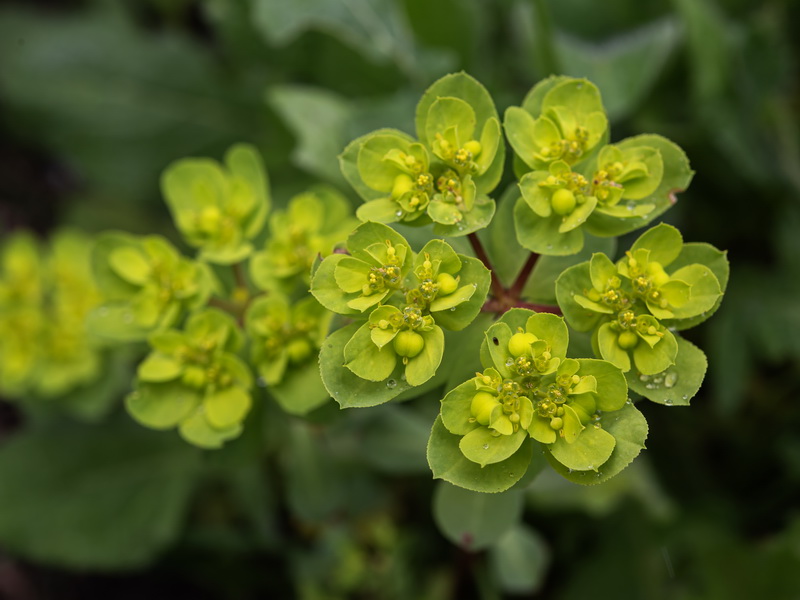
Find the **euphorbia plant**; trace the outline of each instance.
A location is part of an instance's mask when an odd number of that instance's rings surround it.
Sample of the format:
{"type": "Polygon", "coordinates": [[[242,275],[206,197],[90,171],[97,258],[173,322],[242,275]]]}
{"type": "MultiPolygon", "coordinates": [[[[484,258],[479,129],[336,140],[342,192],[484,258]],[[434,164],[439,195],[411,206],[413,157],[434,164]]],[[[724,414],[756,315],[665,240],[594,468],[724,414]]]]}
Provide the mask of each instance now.
{"type": "MultiPolygon", "coordinates": [[[[610,144],[609,122],[597,87],[585,80],[554,76],[535,85],[519,107],[507,108],[503,126],[490,94],[471,76],[460,72],[440,79],[425,92],[417,106],[415,135],[385,128],[352,140],[340,156],[342,173],[362,201],[352,217],[347,198],[332,188],[318,186],[290,200],[285,210],[273,211],[267,175],[256,149],[246,145],[232,147],[222,164],[210,159],[183,159],[167,168],[161,186],[178,231],[197,256],[187,257],[163,237],[109,233],[99,236],[91,260],[102,301],[89,313],[89,331],[107,342],[146,341],[149,347],[125,406],[138,422],[156,429],[176,428],[189,443],[215,449],[237,436],[264,389],[286,412],[302,417],[333,399],[343,408],[366,407],[432,393],[442,399],[426,450],[433,476],[476,492],[501,492],[532,478],[548,461],[557,472],[578,483],[597,484],[621,472],[643,448],[648,426],[635,404],[644,398],[667,405],[687,404],[702,382],[707,364],[703,352],[679,335],[716,311],[728,280],[726,255],[704,243],[685,243],[677,229],[663,223],[646,230],[628,250],[614,257],[614,237],[650,224],[674,203],[693,175],[685,155],[674,143],[658,135],[641,135],[610,144]],[[506,160],[503,129],[513,151],[517,182],[493,199],[506,160]],[[509,284],[499,274],[510,266],[519,271],[509,284]],[[579,254],[587,243],[608,251],[579,254]],[[500,238],[504,251],[484,243],[500,238]]],[[[40,259],[24,239],[5,248],[1,302],[17,293],[41,297],[34,280],[23,282],[17,272],[40,259]]],[[[19,387],[27,380],[29,365],[12,365],[19,387]]]]}

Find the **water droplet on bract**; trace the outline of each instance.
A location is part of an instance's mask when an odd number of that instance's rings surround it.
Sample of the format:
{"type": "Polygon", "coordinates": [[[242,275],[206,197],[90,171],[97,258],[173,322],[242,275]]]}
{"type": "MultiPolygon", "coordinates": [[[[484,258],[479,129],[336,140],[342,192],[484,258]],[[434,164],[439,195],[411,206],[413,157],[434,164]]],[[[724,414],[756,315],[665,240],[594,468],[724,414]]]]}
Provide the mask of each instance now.
{"type": "Polygon", "coordinates": [[[656,377],[652,380],[655,385],[660,385],[662,382],[663,384],[664,379],[663,377],[656,377]]]}
{"type": "Polygon", "coordinates": [[[650,379],[651,378],[647,375],[642,374],[639,378],[641,382],[648,382],[650,379]]]}
{"type": "Polygon", "coordinates": [[[671,372],[665,376],[664,381],[664,386],[668,388],[672,387],[676,384],[678,377],[677,373],[671,372]]]}
{"type": "Polygon", "coordinates": [[[666,406],[673,406],[673,402],[672,399],[668,399],[670,398],[666,399],[665,400],[664,402],[666,406]]]}
{"type": "Polygon", "coordinates": [[[591,464],[588,465],[588,470],[594,470],[594,466],[591,464]]]}
{"type": "Polygon", "coordinates": [[[571,468],[569,468],[568,471],[569,473],[573,473],[573,469],[571,468]]]}
{"type": "Polygon", "coordinates": [[[456,309],[456,307],[451,307],[449,310],[452,312],[454,312],[456,309]]]}
{"type": "Polygon", "coordinates": [[[686,394],[682,395],[682,400],[686,401],[687,399],[688,401],[688,396],[689,395],[686,394]]]}
{"type": "Polygon", "coordinates": [[[486,450],[490,449],[489,448],[489,447],[488,443],[487,443],[483,445],[483,449],[486,450]]]}
{"type": "Polygon", "coordinates": [[[406,381],[406,376],[404,372],[401,376],[401,380],[404,381],[406,381]]]}
{"type": "Polygon", "coordinates": [[[509,357],[509,358],[506,360],[505,365],[510,367],[511,366],[515,363],[514,359],[509,357]]]}
{"type": "Polygon", "coordinates": [[[257,385],[260,387],[266,387],[266,382],[264,378],[263,377],[259,377],[257,380],[257,385]]]}
{"type": "Polygon", "coordinates": [[[397,382],[393,379],[389,379],[386,383],[387,388],[392,389],[393,389],[397,386],[397,382]]]}
{"type": "Polygon", "coordinates": [[[632,402],[629,398],[626,402],[627,405],[632,405],[632,402]]]}
{"type": "Polygon", "coordinates": [[[597,472],[596,475],[597,478],[599,478],[603,475],[602,474],[601,472],[597,472]]]}
{"type": "Polygon", "coordinates": [[[546,247],[549,251],[550,250],[553,248],[553,245],[551,244],[547,244],[546,247]]]}
{"type": "Polygon", "coordinates": [[[649,390],[652,390],[657,388],[657,386],[652,383],[648,383],[645,387],[649,390]]]}
{"type": "Polygon", "coordinates": [[[396,217],[402,217],[403,215],[403,211],[401,210],[397,210],[395,214],[396,217]]]}
{"type": "Polygon", "coordinates": [[[636,206],[635,203],[631,202],[627,204],[626,207],[628,211],[633,212],[636,206]]]}
{"type": "Polygon", "coordinates": [[[510,472],[509,475],[510,478],[514,478],[515,474],[512,472],[510,472]]]}

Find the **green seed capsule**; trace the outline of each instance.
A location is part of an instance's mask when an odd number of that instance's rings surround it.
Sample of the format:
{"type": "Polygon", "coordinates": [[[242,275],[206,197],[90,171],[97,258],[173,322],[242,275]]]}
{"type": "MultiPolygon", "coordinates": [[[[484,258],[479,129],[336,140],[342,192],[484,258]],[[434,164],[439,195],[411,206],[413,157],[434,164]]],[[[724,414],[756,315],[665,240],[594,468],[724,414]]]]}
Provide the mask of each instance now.
{"type": "Polygon", "coordinates": [[[635,348],[638,343],[639,339],[638,335],[631,331],[623,331],[618,338],[618,344],[621,348],[625,350],[629,350],[635,348]]]}
{"type": "Polygon", "coordinates": [[[419,334],[410,330],[403,330],[396,335],[393,341],[395,352],[402,357],[412,358],[418,355],[422,350],[424,346],[424,338],[419,334]]]}
{"type": "Polygon", "coordinates": [[[398,198],[402,196],[413,188],[414,183],[410,176],[405,174],[400,174],[395,178],[392,190],[392,198],[398,198]]]}
{"type": "Polygon", "coordinates": [[[568,190],[563,188],[554,192],[551,200],[551,204],[554,212],[559,215],[568,215],[573,211],[576,205],[576,200],[574,194],[568,190]]]}
{"type": "Polygon", "coordinates": [[[471,404],[471,412],[478,423],[485,426],[489,424],[492,411],[500,404],[497,397],[488,392],[478,392],[473,398],[471,404]]]}
{"type": "Polygon", "coordinates": [[[553,430],[559,430],[563,428],[563,419],[559,417],[555,417],[550,420],[550,425],[553,430]]]}
{"type": "Polygon", "coordinates": [[[536,341],[536,337],[530,333],[516,333],[510,338],[508,345],[509,352],[515,357],[521,356],[530,352],[531,344],[536,341]]]}
{"type": "Polygon", "coordinates": [[[447,273],[441,273],[436,277],[436,282],[439,288],[438,295],[449,295],[456,291],[459,282],[451,275],[447,273]]]}

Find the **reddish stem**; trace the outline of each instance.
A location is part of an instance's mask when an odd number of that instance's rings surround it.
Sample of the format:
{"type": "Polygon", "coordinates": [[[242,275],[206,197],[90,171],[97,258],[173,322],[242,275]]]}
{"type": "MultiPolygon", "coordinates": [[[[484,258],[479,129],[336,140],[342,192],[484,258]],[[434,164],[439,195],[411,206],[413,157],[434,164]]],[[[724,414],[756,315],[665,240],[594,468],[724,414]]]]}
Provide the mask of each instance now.
{"type": "Polygon", "coordinates": [[[467,236],[477,257],[491,273],[491,287],[493,295],[497,298],[505,297],[506,291],[496,274],[486,253],[476,233],[471,233],[467,236]]]}
{"type": "Polygon", "coordinates": [[[514,299],[519,299],[540,255],[532,251],[511,287],[509,289],[509,293],[514,299]]]}

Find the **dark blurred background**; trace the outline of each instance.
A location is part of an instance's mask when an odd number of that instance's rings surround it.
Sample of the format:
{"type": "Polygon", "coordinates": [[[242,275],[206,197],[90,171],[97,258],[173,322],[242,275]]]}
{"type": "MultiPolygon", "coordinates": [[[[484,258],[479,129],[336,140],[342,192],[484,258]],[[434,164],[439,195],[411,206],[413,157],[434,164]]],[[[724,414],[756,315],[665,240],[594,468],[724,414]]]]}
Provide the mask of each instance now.
{"type": "Polygon", "coordinates": [[[429,509],[433,484],[423,456],[435,398],[399,428],[393,407],[345,420],[330,406],[307,423],[290,419],[268,404],[251,417],[244,438],[210,457],[165,434],[143,430],[120,410],[127,370],[97,410],[76,414],[21,399],[0,401],[0,597],[12,600],[122,598],[500,598],[516,589],[518,597],[568,599],[797,599],[800,593],[800,71],[800,3],[789,0],[297,0],[4,0],[0,10],[0,236],[25,227],[43,236],[66,224],[94,233],[108,228],[176,237],[158,190],[159,174],[170,161],[185,156],[219,156],[235,141],[253,142],[264,155],[277,205],[314,182],[329,182],[354,198],[338,171],[336,155],[352,138],[384,125],[412,131],[415,102],[432,80],[462,68],[487,85],[501,112],[551,72],[588,77],[600,87],[612,124],[612,141],[644,131],[668,136],[686,151],[697,176],[666,219],[680,228],[686,241],[706,241],[728,251],[733,273],[718,315],[688,335],[710,358],[706,382],[689,409],[642,405],[650,426],[647,451],[624,473],[604,486],[583,489],[543,473],[525,496],[525,521],[537,534],[516,579],[496,564],[514,556],[460,551],[439,533],[429,509]],[[370,446],[388,430],[397,447],[370,446]]]}

